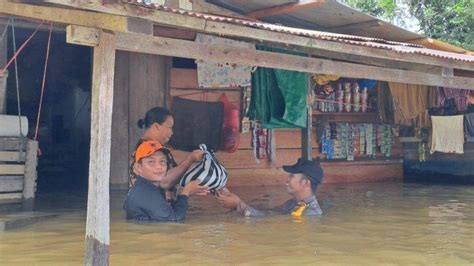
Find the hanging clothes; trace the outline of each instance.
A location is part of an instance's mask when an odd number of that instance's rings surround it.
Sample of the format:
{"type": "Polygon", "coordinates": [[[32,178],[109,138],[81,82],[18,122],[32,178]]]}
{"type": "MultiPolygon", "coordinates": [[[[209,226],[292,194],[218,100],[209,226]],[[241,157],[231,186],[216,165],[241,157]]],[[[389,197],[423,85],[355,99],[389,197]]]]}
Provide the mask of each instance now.
{"type": "Polygon", "coordinates": [[[465,112],[466,113],[474,113],[474,104],[469,104],[465,112]]]}
{"type": "Polygon", "coordinates": [[[465,137],[467,142],[474,142],[474,113],[467,113],[465,114],[464,115],[464,121],[465,137]]]}
{"type": "Polygon", "coordinates": [[[391,93],[395,111],[394,116],[394,122],[398,124],[407,124],[407,120],[413,119],[422,113],[428,108],[427,99],[428,92],[429,88],[427,86],[419,85],[407,84],[401,83],[389,82],[390,91],[391,93]]]}
{"type": "Polygon", "coordinates": [[[206,102],[198,101],[177,97],[173,97],[172,110],[174,121],[174,133],[170,141],[171,146],[177,149],[187,151],[192,151],[199,148],[199,144],[206,144],[209,149],[216,151],[220,148],[221,142],[223,124],[224,110],[223,102],[206,102]]]}
{"type": "Polygon", "coordinates": [[[454,153],[463,154],[464,152],[463,148],[464,140],[464,130],[463,123],[464,115],[458,115],[456,116],[431,116],[432,122],[432,143],[430,153],[433,153],[437,151],[447,153],[454,153]]]}
{"type": "Polygon", "coordinates": [[[392,95],[391,95],[389,86],[387,82],[378,82],[377,89],[377,104],[378,114],[380,122],[385,123],[393,123],[394,117],[393,118],[394,108],[392,99],[392,95]]]}
{"type": "Polygon", "coordinates": [[[465,111],[467,109],[468,105],[469,96],[470,90],[465,89],[445,88],[441,87],[438,89],[439,93],[438,97],[439,105],[446,108],[447,103],[448,104],[449,100],[452,100],[455,104],[456,109],[457,113],[461,113],[465,111]]]}
{"type": "MultiPolygon", "coordinates": [[[[259,67],[256,71],[252,73],[252,93],[249,117],[253,120],[260,121],[263,128],[305,128],[307,119],[308,76],[307,73],[277,69],[265,68],[259,67]]],[[[303,54],[282,49],[258,46],[258,50],[290,54],[302,55],[303,54]]]]}
{"type": "Polygon", "coordinates": [[[276,148],[276,140],[275,129],[268,129],[267,132],[267,138],[266,142],[267,144],[266,151],[267,157],[270,163],[273,165],[276,163],[276,157],[277,153],[276,148]]]}
{"type": "Polygon", "coordinates": [[[438,106],[438,91],[436,87],[428,87],[426,98],[426,105],[427,109],[417,116],[414,120],[414,124],[413,125],[417,128],[431,128],[431,119],[429,113],[429,109],[438,106]]]}
{"type": "MultiPolygon", "coordinates": [[[[201,60],[197,60],[197,65],[198,83],[200,87],[209,88],[221,88],[243,86],[251,86],[251,72],[252,68],[251,66],[247,66],[228,63],[219,63],[209,62],[201,60]]],[[[209,44],[217,44],[230,46],[240,48],[246,48],[255,49],[255,46],[252,44],[214,36],[197,33],[195,42],[209,44]]]]}
{"type": "Polygon", "coordinates": [[[267,159],[267,129],[261,128],[261,125],[257,125],[253,128],[252,133],[252,145],[254,153],[254,156],[258,164],[263,159],[267,159]]]}

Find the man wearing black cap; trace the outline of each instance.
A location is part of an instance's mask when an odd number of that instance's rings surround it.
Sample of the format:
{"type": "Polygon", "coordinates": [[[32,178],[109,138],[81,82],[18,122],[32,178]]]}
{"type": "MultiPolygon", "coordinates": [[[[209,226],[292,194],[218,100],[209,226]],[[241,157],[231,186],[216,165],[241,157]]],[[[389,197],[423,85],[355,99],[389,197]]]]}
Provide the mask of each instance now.
{"type": "MultiPolygon", "coordinates": [[[[321,215],[322,211],[314,194],[323,177],[323,172],[321,167],[319,161],[310,161],[306,159],[300,158],[295,165],[287,166],[283,166],[283,169],[290,174],[287,183],[287,191],[293,198],[284,203],[282,206],[271,209],[274,211],[286,214],[291,214],[296,217],[304,216],[321,215]]],[[[264,213],[248,205],[237,196],[229,191],[229,190],[225,188],[217,192],[217,199],[223,206],[232,209],[237,209],[237,211],[245,216],[252,217],[260,217],[265,215],[264,213]]]]}

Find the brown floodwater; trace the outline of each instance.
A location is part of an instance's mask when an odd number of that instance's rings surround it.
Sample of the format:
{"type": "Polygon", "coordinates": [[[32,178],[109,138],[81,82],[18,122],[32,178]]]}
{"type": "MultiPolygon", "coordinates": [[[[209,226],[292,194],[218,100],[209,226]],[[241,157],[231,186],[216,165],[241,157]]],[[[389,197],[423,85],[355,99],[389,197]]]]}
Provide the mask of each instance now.
{"type": "MultiPolygon", "coordinates": [[[[326,184],[321,187],[317,196],[324,212],[323,216],[297,220],[285,215],[275,215],[259,219],[241,217],[220,207],[211,196],[192,198],[190,211],[184,223],[136,223],[125,221],[122,206],[125,192],[112,192],[112,209],[110,259],[111,265],[148,265],[171,264],[228,265],[312,264],[365,265],[381,264],[456,265],[474,265],[474,186],[467,186],[388,183],[366,184],[326,184]]],[[[0,265],[83,265],[85,222],[85,196],[69,194],[45,195],[38,197],[37,206],[38,210],[62,212],[59,217],[21,228],[0,233],[0,265]]],[[[283,186],[275,187],[235,188],[234,192],[252,205],[262,208],[275,206],[285,201],[288,197],[283,186]]]]}

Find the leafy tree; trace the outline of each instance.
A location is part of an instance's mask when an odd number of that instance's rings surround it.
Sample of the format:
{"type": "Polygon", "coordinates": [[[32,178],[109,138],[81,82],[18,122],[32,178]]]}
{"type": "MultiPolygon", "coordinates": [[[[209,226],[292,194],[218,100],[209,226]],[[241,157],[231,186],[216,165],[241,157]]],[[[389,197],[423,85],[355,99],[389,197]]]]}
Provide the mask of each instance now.
{"type": "MultiPolygon", "coordinates": [[[[425,36],[444,41],[470,50],[474,50],[474,0],[405,0],[409,7],[410,14],[419,20],[420,28],[425,36]]],[[[345,0],[346,3],[362,11],[383,19],[391,20],[397,16],[399,9],[394,0],[345,0]]]]}
{"type": "Polygon", "coordinates": [[[353,7],[370,14],[377,17],[386,19],[391,21],[395,17],[396,13],[395,12],[398,8],[393,0],[347,0],[343,1],[353,7]]]}
{"type": "Polygon", "coordinates": [[[421,28],[428,37],[439,39],[470,50],[474,50],[474,7],[473,0],[410,0],[410,12],[419,20],[421,28]]]}

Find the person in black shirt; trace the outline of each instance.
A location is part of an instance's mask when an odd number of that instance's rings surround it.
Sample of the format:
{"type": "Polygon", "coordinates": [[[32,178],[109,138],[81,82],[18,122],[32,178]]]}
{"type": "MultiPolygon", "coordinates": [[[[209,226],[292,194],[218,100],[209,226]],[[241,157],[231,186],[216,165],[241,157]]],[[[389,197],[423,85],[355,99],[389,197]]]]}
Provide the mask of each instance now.
{"type": "Polygon", "coordinates": [[[137,149],[135,153],[135,163],[132,169],[136,175],[136,180],[135,184],[129,191],[126,199],[125,206],[127,214],[127,219],[143,220],[150,221],[181,221],[185,219],[188,207],[188,197],[195,194],[208,194],[208,189],[204,186],[200,186],[197,181],[190,182],[183,188],[177,197],[176,201],[170,203],[166,199],[165,190],[160,187],[160,183],[167,174],[168,167],[170,162],[167,155],[170,151],[165,148],[157,141],[144,141],[137,149]]]}
{"type": "MultiPolygon", "coordinates": [[[[323,172],[319,161],[310,161],[306,159],[300,158],[295,165],[283,166],[283,169],[290,174],[287,183],[287,192],[293,197],[282,205],[268,210],[271,212],[286,214],[290,214],[294,217],[309,216],[318,216],[322,215],[322,211],[318,202],[315,196],[315,192],[322,181],[323,177],[323,172]]],[[[217,200],[225,207],[231,209],[236,209],[241,215],[249,217],[263,217],[268,213],[256,209],[250,206],[243,201],[236,195],[228,190],[226,187],[217,192],[217,200]]]]}

